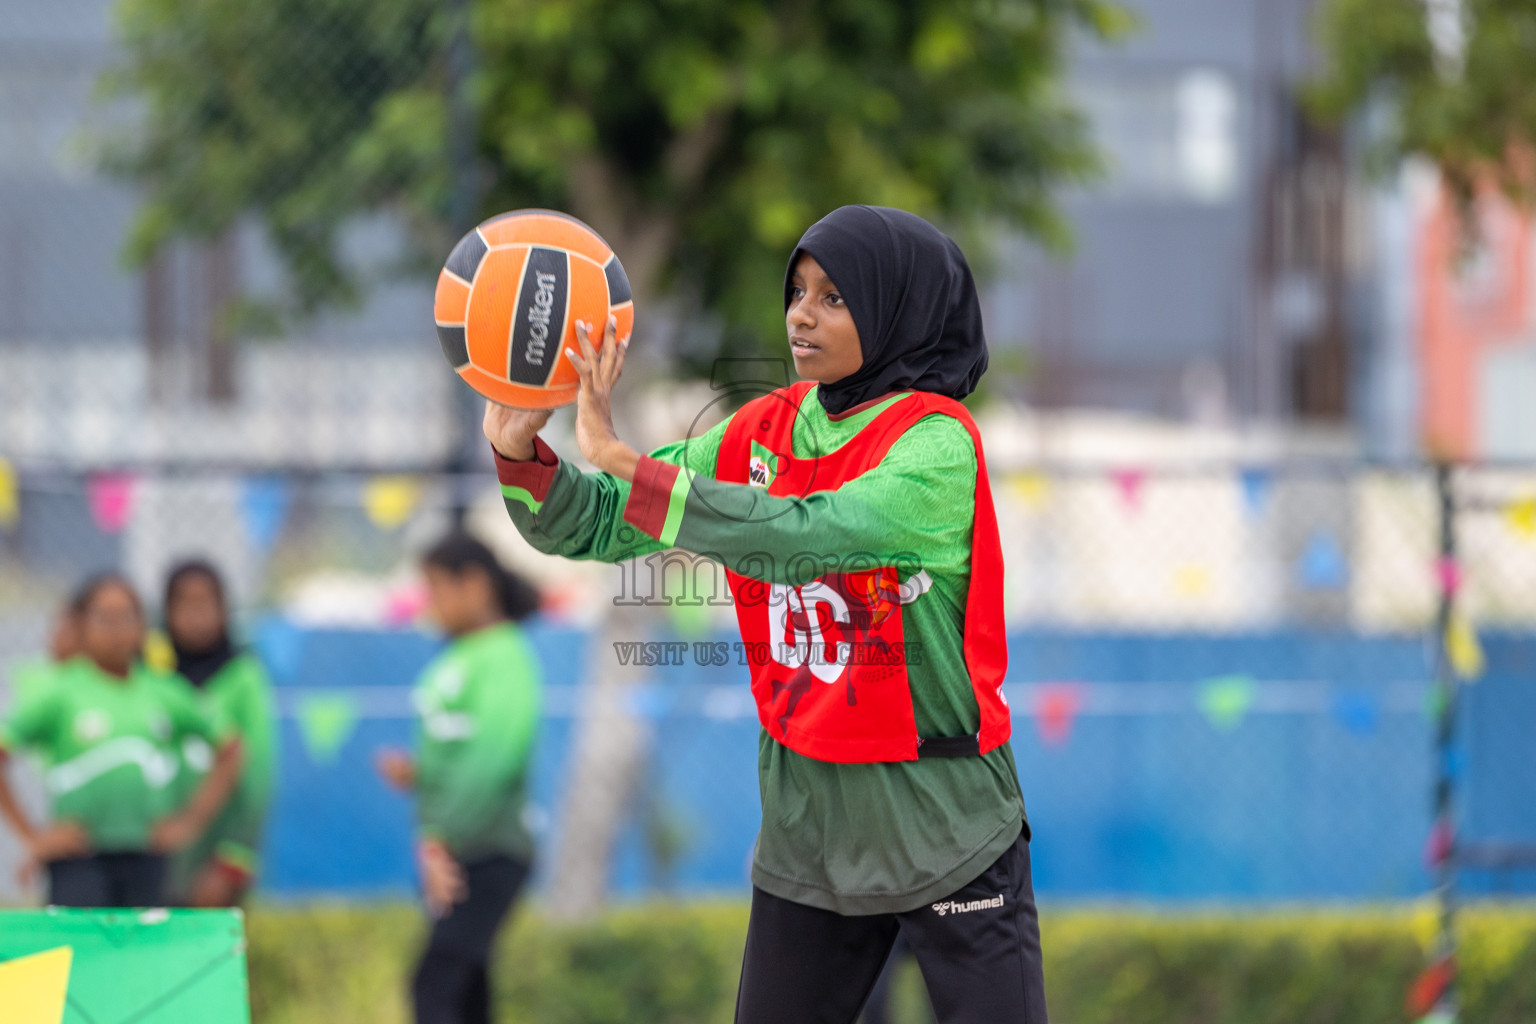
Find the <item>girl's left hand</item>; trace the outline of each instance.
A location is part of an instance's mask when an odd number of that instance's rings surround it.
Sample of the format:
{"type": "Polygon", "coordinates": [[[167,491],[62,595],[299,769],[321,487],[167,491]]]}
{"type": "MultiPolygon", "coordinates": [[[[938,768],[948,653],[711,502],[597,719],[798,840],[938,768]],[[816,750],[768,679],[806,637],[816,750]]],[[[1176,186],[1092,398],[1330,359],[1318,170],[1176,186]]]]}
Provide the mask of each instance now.
{"type": "Polygon", "coordinates": [[[624,452],[639,458],[617,436],[613,426],[611,407],[612,391],[621,373],[629,338],[617,339],[617,319],[610,316],[606,325],[601,350],[595,350],[590,339],[590,325],[577,321],[575,327],[580,353],[567,348],[566,353],[579,374],[580,386],[577,405],[576,437],[583,456],[600,470],[611,471],[624,462],[624,452]]]}
{"type": "Polygon", "coordinates": [[[203,825],[192,815],[184,811],[165,817],[156,822],[151,831],[150,844],[152,850],[158,853],[168,854],[177,852],[189,846],[199,838],[203,831],[203,825]]]}
{"type": "Polygon", "coordinates": [[[384,749],[376,755],[375,766],[378,773],[387,784],[400,791],[411,791],[414,787],[417,773],[414,759],[403,751],[392,749],[384,749]]]}
{"type": "Polygon", "coordinates": [[[92,852],[88,832],[76,822],[65,820],[52,823],[36,832],[26,843],[26,850],[29,860],[39,865],[46,864],[54,860],[83,856],[92,852]]]}
{"type": "Polygon", "coordinates": [[[455,904],[463,901],[468,895],[467,882],[462,868],[442,843],[432,840],[427,840],[419,844],[417,852],[424,898],[429,914],[435,918],[449,916],[455,904]]]}

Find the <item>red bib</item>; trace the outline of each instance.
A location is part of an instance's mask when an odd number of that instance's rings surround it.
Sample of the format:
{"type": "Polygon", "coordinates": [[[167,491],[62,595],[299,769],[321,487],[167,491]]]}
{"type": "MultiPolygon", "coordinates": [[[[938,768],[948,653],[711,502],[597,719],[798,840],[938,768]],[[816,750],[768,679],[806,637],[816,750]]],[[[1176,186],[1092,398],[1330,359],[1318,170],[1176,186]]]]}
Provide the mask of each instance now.
{"type": "MultiPolygon", "coordinates": [[[[805,538],[806,551],[839,556],[839,568],[799,587],[767,583],[727,570],[761,723],[774,738],[796,752],[819,760],[847,763],[915,760],[924,741],[917,733],[904,647],[902,604],[917,599],[929,583],[916,551],[896,565],[876,565],[868,553],[818,551],[814,534],[805,538]]],[[[977,466],[970,576],[963,635],[965,659],[979,713],[978,750],[984,754],[1008,740],[1012,721],[1001,689],[1007,664],[1002,594],[1003,568],[998,530],[979,433],[967,409],[956,400],[919,391],[887,408],[847,443],[815,458],[795,458],[791,441],[795,416],[813,382],[802,382],[751,401],[734,415],[724,434],[717,464],[718,480],[764,487],[773,495],[789,497],[834,490],[878,465],[892,444],[915,422],[934,412],[951,416],[963,423],[975,444],[977,466]]]]}

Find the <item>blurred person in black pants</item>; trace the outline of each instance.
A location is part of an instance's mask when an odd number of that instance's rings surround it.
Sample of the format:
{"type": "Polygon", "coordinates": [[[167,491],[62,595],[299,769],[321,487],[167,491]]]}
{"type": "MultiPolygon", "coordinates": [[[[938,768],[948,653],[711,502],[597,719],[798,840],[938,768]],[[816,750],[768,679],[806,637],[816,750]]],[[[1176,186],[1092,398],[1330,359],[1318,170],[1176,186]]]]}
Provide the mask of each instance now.
{"type": "Polygon", "coordinates": [[[527,881],[535,849],[525,821],[527,772],[540,716],[541,671],[537,656],[517,622],[537,609],[538,596],[532,587],[502,567],[488,548],[470,536],[458,533],[441,541],[423,558],[431,613],[451,642],[424,671],[414,695],[420,723],[416,756],[395,750],[380,753],[377,770],[392,785],[416,794],[420,826],[417,854],[425,905],[433,921],[430,937],[412,978],[411,993],[417,1024],[488,1024],[491,1018],[490,960],[496,934],[527,881]]]}

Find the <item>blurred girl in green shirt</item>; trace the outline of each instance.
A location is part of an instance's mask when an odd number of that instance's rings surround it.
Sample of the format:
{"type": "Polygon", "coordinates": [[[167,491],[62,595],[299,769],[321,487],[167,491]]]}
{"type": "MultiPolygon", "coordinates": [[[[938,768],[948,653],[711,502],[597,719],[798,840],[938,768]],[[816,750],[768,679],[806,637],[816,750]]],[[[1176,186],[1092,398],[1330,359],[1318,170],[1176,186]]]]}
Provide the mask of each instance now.
{"type": "Polygon", "coordinates": [[[11,665],[10,673],[13,704],[19,704],[32,689],[46,685],[58,669],[80,653],[78,602],[81,595],[73,595],[69,601],[57,611],[50,630],[48,650],[46,654],[11,665]]]}
{"type": "Polygon", "coordinates": [[[52,904],[67,906],[165,906],[166,857],[201,836],[227,800],[238,775],[241,757],[239,741],[205,715],[182,680],[148,669],[141,660],[146,624],[140,600],[130,584],[118,575],[103,575],[86,584],[78,606],[82,656],[69,661],[46,685],[28,691],[0,727],[0,814],[21,839],[29,855],[24,874],[46,865],[52,904]],[[44,755],[52,823],[36,826],[18,804],[3,770],[11,752],[28,747],[44,755]],[[172,789],[179,745],[189,736],[199,736],[216,749],[211,772],[189,799],[179,803],[172,789]]]}
{"type": "MultiPolygon", "coordinates": [[[[256,655],[238,648],[231,641],[225,587],[217,570],[206,561],[194,560],[177,565],[168,576],[163,607],[166,631],[176,658],[177,672],[193,686],[206,713],[240,738],[245,761],[233,795],[209,830],[177,857],[173,869],[177,899],[194,907],[238,906],[256,878],[261,833],[270,800],[274,771],[276,735],[271,685],[256,655]]],[[[183,751],[188,784],[195,785],[207,769],[207,747],[194,738],[183,751]]]]}
{"type": "Polygon", "coordinates": [[[463,533],[440,541],[423,559],[431,614],[452,642],[424,671],[413,697],[420,717],[416,757],[392,750],[380,753],[377,768],[389,784],[417,794],[420,829],[417,851],[426,906],[435,923],[412,980],[412,996],[418,1024],[484,1024],[490,1020],[489,960],[495,935],[527,879],[533,856],[533,841],[525,821],[527,772],[540,713],[541,672],[538,660],[517,622],[536,611],[539,597],[532,587],[504,568],[484,544],[463,533]]]}

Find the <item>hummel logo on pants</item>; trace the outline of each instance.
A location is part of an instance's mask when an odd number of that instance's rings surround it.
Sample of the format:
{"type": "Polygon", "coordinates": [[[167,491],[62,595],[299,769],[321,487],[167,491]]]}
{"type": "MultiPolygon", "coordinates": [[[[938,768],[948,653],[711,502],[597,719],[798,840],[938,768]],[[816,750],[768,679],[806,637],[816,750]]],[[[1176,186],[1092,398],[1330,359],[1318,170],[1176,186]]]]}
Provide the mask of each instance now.
{"type": "Polygon", "coordinates": [[[1047,1024],[1039,934],[1031,879],[1028,841],[1022,832],[1014,844],[972,882],[938,902],[926,901],[907,913],[850,916],[780,898],[755,887],[735,1024],[855,1024],[899,931],[917,959],[939,1024],[1047,1024]]]}

